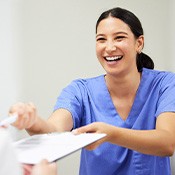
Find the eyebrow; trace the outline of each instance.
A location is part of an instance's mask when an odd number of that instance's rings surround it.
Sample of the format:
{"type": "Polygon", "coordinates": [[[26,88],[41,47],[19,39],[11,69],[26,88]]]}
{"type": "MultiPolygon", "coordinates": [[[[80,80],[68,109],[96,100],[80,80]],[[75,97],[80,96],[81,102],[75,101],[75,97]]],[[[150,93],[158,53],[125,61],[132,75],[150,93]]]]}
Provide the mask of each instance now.
{"type": "MultiPolygon", "coordinates": [[[[124,32],[120,31],[122,32],[118,32],[114,33],[114,35],[125,34],[123,35],[128,35],[128,33],[124,32]]],[[[103,34],[100,34],[96,35],[96,37],[102,36],[106,36],[103,34]]]]}

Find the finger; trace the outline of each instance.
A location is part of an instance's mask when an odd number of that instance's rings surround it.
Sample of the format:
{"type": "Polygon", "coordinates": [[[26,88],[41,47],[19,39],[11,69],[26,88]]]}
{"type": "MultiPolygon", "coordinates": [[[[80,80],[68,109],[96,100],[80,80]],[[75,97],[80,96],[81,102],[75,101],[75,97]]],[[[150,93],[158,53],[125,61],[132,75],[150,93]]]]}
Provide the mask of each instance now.
{"type": "Polygon", "coordinates": [[[14,115],[14,114],[18,116],[17,120],[12,125],[18,128],[19,129],[23,129],[22,125],[23,127],[23,124],[22,119],[25,114],[25,104],[20,102],[18,103],[17,103],[10,108],[9,113],[9,117],[10,115],[14,115]]]}
{"type": "Polygon", "coordinates": [[[31,102],[27,103],[27,106],[26,106],[29,114],[35,114],[36,113],[36,109],[35,105],[31,102]]]}
{"type": "Polygon", "coordinates": [[[16,113],[19,115],[23,115],[23,114],[25,110],[24,111],[25,105],[25,104],[21,102],[19,102],[15,104],[10,107],[9,111],[9,115],[16,113]]]}
{"type": "MultiPolygon", "coordinates": [[[[28,114],[24,112],[22,115],[18,115],[18,117],[16,121],[16,123],[15,121],[12,125],[16,127],[21,130],[22,129],[26,128],[25,127],[26,120],[28,120],[28,114]]],[[[24,108],[24,110],[25,110],[25,109],[24,108]]]]}
{"type": "Polygon", "coordinates": [[[55,174],[57,174],[57,166],[55,162],[52,163],[48,166],[53,170],[51,171],[55,174]]]}
{"type": "Polygon", "coordinates": [[[46,166],[51,170],[49,171],[54,172],[55,175],[57,171],[57,167],[55,162],[49,163],[47,159],[44,159],[40,161],[39,165],[43,166],[41,167],[46,167],[46,166]]]}
{"type": "Polygon", "coordinates": [[[33,104],[32,103],[28,103],[27,102],[26,107],[25,111],[26,109],[26,114],[23,119],[24,121],[24,125],[26,129],[31,127],[33,123],[35,113],[35,109],[33,104]]]}
{"type": "Polygon", "coordinates": [[[15,112],[19,113],[18,114],[18,119],[14,124],[13,122],[13,126],[14,126],[21,130],[22,129],[30,128],[33,125],[35,117],[36,111],[36,109],[34,105],[32,104],[34,103],[25,103],[27,104],[21,103],[17,103],[17,104],[13,106],[10,110],[10,113],[15,112]]]}
{"type": "Polygon", "coordinates": [[[88,125],[87,125],[76,129],[72,131],[74,134],[88,133],[92,133],[96,132],[96,128],[94,124],[93,123],[88,125]]]}
{"type": "Polygon", "coordinates": [[[72,133],[76,135],[83,133],[86,133],[90,130],[88,128],[90,127],[84,126],[86,127],[82,127],[72,130],[72,133]]]}
{"type": "Polygon", "coordinates": [[[33,168],[33,165],[23,164],[22,165],[24,171],[24,175],[30,175],[33,168]]]}
{"type": "Polygon", "coordinates": [[[40,162],[40,164],[48,164],[49,163],[47,159],[42,159],[40,162]]]}
{"type": "Polygon", "coordinates": [[[86,145],[85,149],[91,151],[95,149],[96,149],[97,146],[93,144],[91,144],[87,146],[86,145]]]}
{"type": "Polygon", "coordinates": [[[86,146],[85,149],[89,150],[93,150],[100,146],[105,140],[103,139],[102,139],[95,141],[96,142],[89,144],[91,145],[86,146]]]}
{"type": "Polygon", "coordinates": [[[97,142],[95,142],[85,147],[85,149],[89,150],[93,150],[97,148],[100,144],[97,142]]]}
{"type": "Polygon", "coordinates": [[[21,121],[20,125],[21,123],[21,127],[23,127],[23,129],[28,127],[28,126],[30,122],[30,118],[29,114],[26,114],[21,121]]]}

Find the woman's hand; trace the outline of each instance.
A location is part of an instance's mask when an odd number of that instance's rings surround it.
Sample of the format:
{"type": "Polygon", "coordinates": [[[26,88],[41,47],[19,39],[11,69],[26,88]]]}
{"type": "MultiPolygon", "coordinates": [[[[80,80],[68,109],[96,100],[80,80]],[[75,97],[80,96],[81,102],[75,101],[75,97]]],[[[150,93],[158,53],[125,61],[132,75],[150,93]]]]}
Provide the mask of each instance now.
{"type": "Polygon", "coordinates": [[[10,110],[9,111],[9,116],[13,114],[19,115],[18,116],[17,121],[12,124],[12,125],[21,130],[23,129],[27,129],[33,126],[37,119],[37,115],[36,108],[32,103],[16,103],[15,105],[11,106],[10,110]]]}
{"type": "Polygon", "coordinates": [[[91,150],[95,149],[96,148],[101,144],[105,142],[110,142],[110,140],[112,140],[113,135],[113,131],[115,127],[111,125],[101,122],[94,122],[94,123],[81,127],[72,131],[74,134],[89,133],[105,133],[106,135],[107,136],[87,146],[86,149],[91,150]]]}

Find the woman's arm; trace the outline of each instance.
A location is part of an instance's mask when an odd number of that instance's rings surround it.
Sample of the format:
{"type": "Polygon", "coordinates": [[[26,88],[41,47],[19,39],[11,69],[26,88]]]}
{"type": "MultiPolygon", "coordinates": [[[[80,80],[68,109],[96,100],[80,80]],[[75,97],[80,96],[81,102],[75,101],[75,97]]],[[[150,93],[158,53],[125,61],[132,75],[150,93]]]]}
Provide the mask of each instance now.
{"type": "Polygon", "coordinates": [[[136,130],[121,128],[113,126],[103,123],[93,123],[84,127],[82,127],[74,131],[74,132],[79,133],[87,132],[102,133],[106,133],[107,135],[105,138],[98,141],[86,148],[90,149],[94,149],[100,144],[104,142],[109,142],[115,144],[146,154],[149,154],[159,156],[172,156],[174,152],[175,146],[175,113],[168,112],[164,113],[163,113],[157,118],[156,127],[154,130],[136,130]]]}
{"type": "Polygon", "coordinates": [[[73,127],[73,122],[72,117],[70,112],[64,109],[59,109],[54,112],[48,119],[49,120],[42,119],[42,118],[38,116],[36,108],[32,103],[25,104],[23,103],[17,103],[10,108],[9,114],[17,113],[18,117],[17,121],[12,125],[21,130],[22,129],[26,129],[26,130],[30,135],[37,134],[53,132],[70,131],[73,127]]]}
{"type": "Polygon", "coordinates": [[[26,129],[29,134],[32,135],[37,133],[41,133],[58,132],[68,131],[72,130],[73,126],[73,124],[72,117],[70,112],[64,109],[58,109],[46,120],[42,119],[41,117],[37,117],[37,122],[31,127],[27,129],[26,129]]]}

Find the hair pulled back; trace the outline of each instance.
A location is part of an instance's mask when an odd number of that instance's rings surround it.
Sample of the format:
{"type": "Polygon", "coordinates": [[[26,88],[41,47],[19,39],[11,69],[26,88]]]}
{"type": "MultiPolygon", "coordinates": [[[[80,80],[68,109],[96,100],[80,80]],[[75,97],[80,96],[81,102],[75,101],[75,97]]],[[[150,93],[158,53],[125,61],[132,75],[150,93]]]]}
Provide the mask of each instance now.
{"type": "MultiPolygon", "coordinates": [[[[101,14],[97,21],[96,26],[96,31],[97,33],[97,28],[100,22],[104,19],[108,18],[109,16],[117,18],[121,20],[129,26],[135,37],[136,38],[144,34],[143,29],[141,23],[137,17],[131,12],[125,9],[123,9],[118,7],[106,11],[101,14]]],[[[136,62],[138,71],[141,72],[143,67],[146,68],[150,69],[154,69],[154,63],[152,59],[147,55],[145,53],[141,52],[142,53],[138,53],[137,56],[136,62]]]]}

